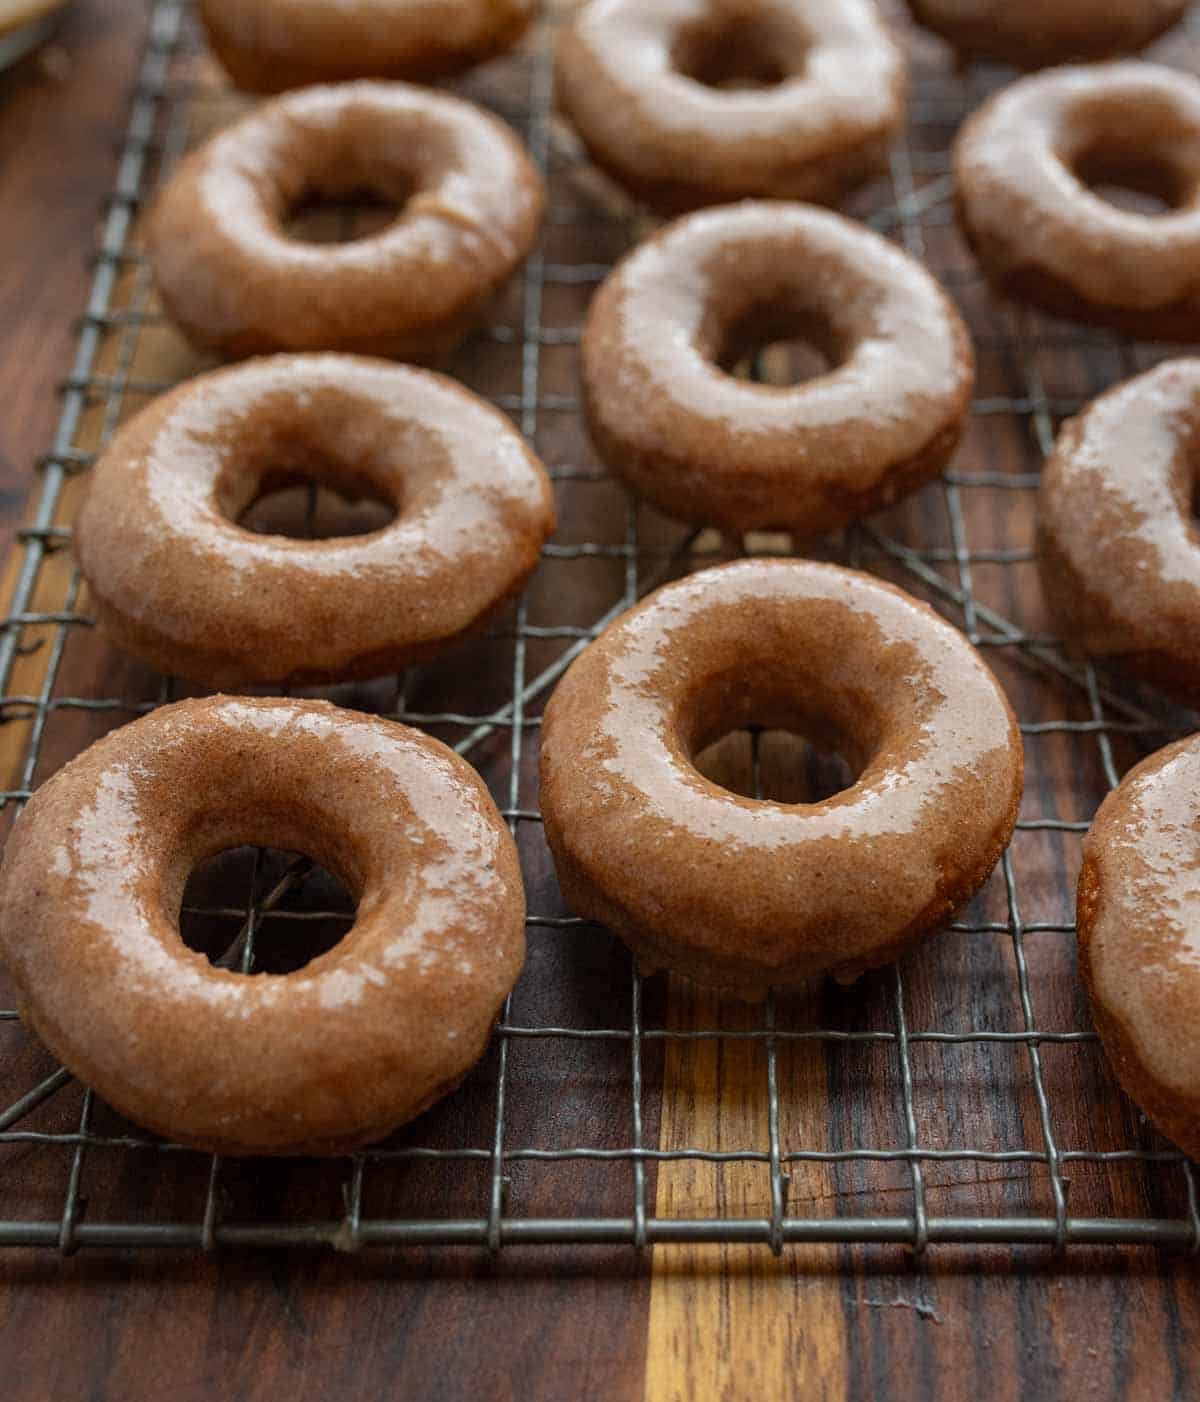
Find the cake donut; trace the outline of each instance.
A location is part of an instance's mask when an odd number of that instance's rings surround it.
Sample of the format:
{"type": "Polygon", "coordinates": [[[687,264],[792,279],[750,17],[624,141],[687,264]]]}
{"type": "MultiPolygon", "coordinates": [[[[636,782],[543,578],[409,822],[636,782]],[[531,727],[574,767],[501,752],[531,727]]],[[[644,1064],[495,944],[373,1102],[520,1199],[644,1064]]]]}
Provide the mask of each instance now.
{"type": "Polygon", "coordinates": [[[511,47],[525,31],[534,13],[534,0],[355,0],[348,4],[341,0],[201,0],[200,10],[210,46],[239,88],[271,93],[315,83],[365,78],[384,78],[426,81],[458,73],[511,47]]]}
{"type": "Polygon", "coordinates": [[[630,945],[645,972],[666,968],[749,997],[826,972],[845,981],[894,958],[964,905],[990,872],[1012,833],[1022,789],[1022,747],[1011,709],[990,671],[960,633],[901,591],[859,572],[807,561],[749,559],[702,571],[661,588],[613,623],[572,665],[547,706],[542,729],[541,800],[546,833],[565,900],[579,914],[607,925],[630,945]],[[740,797],[702,777],[693,760],[712,740],[752,724],[797,731],[840,752],[860,776],[850,788],[822,802],[791,804],[740,797]]]}
{"type": "Polygon", "coordinates": [[[1107,324],[1136,337],[1190,340],[1200,337],[1200,79],[1156,65],[1131,61],[1097,66],[1064,68],[1024,78],[997,93],[966,121],[955,144],[953,159],[961,224],[987,276],[1004,291],[1058,315],[1107,324]],[[1089,182],[1107,181],[1159,195],[1172,207],[1162,214],[1137,213],[1110,203],[1089,189],[1089,182]]]}
{"type": "Polygon", "coordinates": [[[1113,662],[1189,702],[1200,702],[1200,545],[1192,515],[1194,467],[1200,446],[1200,359],[1170,360],[1109,390],[1063,426],[1043,473],[1039,501],[1039,565],[1043,591],[1070,649],[1113,662]]]}
{"type": "Polygon", "coordinates": [[[745,203],[684,216],[632,251],[607,278],[591,304],[582,337],[582,373],[588,430],[601,458],[632,488],[669,515],[737,532],[766,527],[810,535],[836,528],[917,488],[942,470],[960,438],[973,386],[974,360],[968,334],[950,299],[915,260],[864,227],[826,210],[781,202],[745,203]],[[736,379],[724,369],[752,346],[800,333],[824,350],[833,368],[814,379],[786,388],[736,379]]]}
{"type": "Polygon", "coordinates": [[[431,655],[479,628],[524,585],[554,524],[552,489],[544,470],[504,414],[434,372],[351,356],[272,356],[203,374],[155,400],[120,429],[93,468],[73,544],[99,626],[113,642],[164,673],[181,675],[208,686],[331,680],[387,674],[431,655]],[[248,507],[269,490],[296,481],[318,481],[352,495],[371,495],[395,507],[394,520],[369,534],[310,540],[255,533],[237,524],[248,507]]]}
{"type": "Polygon", "coordinates": [[[1090,0],[965,0],[907,0],[916,21],[939,34],[964,55],[997,59],[1028,70],[1079,61],[1094,61],[1134,52],[1146,46],[1182,18],[1190,0],[1123,0],[1107,4],[1090,0]]]}
{"type": "Polygon", "coordinates": [[[787,197],[832,204],[857,184],[887,168],[889,146],[904,120],[907,85],[905,60],[870,0],[614,0],[592,0],[561,34],[556,57],[556,97],[595,163],[647,204],[669,214],[747,197],[787,197]]]}
{"type": "Polygon", "coordinates": [[[166,185],[150,214],[146,241],[154,280],[168,314],[194,344],[234,357],[275,350],[347,350],[430,362],[447,354],[482,317],[498,289],[528,254],[538,233],[543,205],[542,183],[519,141],[499,119],[457,98],[408,85],[364,82],[304,89],[264,103],[190,154],[166,185]],[[344,199],[366,189],[400,211],[379,233],[336,245],[302,242],[288,235],[284,221],[309,198],[344,199]]]}
{"type": "Polygon", "coordinates": [[[1196,735],[1166,747],[1136,766],[1104,800],[1084,841],[1077,909],[1080,967],[1088,990],[1096,1029],[1123,1087],[1161,1131],[1190,1155],[1200,1158],[1200,966],[1195,958],[1200,929],[1200,739],[1196,735]]]}
{"type": "Polygon", "coordinates": [[[523,963],[525,902],[515,846],[480,777],[443,744],[401,725],[313,701],[216,697],[164,707],[100,739],[41,786],[13,828],[0,870],[0,957],[16,987],[21,1017],[66,1067],[132,1120],[179,1142],[226,1154],[335,1153],[379,1139],[453,1089],[485,1049],[495,1018],[523,963]],[[293,973],[246,976],[216,967],[182,942],[178,922],[185,883],[199,861],[242,843],[301,851],[337,874],[359,902],[355,924],[339,944],[293,973]]]}

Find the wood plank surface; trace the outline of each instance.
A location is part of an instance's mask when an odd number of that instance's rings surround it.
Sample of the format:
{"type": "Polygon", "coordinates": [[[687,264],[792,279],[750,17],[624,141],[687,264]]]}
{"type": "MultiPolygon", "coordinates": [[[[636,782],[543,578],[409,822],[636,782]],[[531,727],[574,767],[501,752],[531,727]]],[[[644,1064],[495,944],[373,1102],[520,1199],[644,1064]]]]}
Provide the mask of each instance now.
{"type": "MultiPolygon", "coordinates": [[[[639,1254],[631,1248],[444,1250],[175,1253],[0,1251],[0,1394],[14,1402],[51,1397],[297,1398],[798,1398],[1194,1398],[1200,1387],[1192,1346],[1200,1318],[1194,1259],[1183,1252],[935,1248],[921,1258],[902,1248],[670,1246],[639,1254]]],[[[79,0],[53,51],[0,79],[0,528],[11,543],[36,457],[48,448],[87,274],[84,258],[112,172],[147,11],[144,0],[79,0]]],[[[777,1044],[781,1146],[827,1153],[905,1146],[905,1087],[894,1035],[899,1007],[913,1031],[1023,1028],[1009,889],[998,871],[966,918],[974,932],[948,931],[902,964],[847,989],[820,986],[778,1002],[777,1026],[888,1034],[889,1040],[777,1044]]],[[[575,347],[548,337],[537,358],[539,407],[526,401],[520,345],[476,338],[452,367],[471,386],[510,399],[558,480],[562,546],[603,541],[610,554],[547,560],[529,593],[527,623],[587,627],[625,588],[626,499],[597,469],[573,407],[578,386],[575,347]]],[[[644,1141],[651,1147],[761,1153],[769,1146],[764,1042],[719,1036],[692,1043],[656,1038],[644,1043],[644,1141]]],[[[508,1145],[620,1149],[632,1142],[628,1041],[510,1041],[508,1145]]],[[[913,1043],[910,1070],[921,1146],[1043,1149],[1027,1046],[913,1043]]],[[[536,925],[510,1019],[521,1027],[628,1027],[631,992],[625,951],[602,931],[536,925]]],[[[1068,934],[1052,928],[1069,920],[1079,835],[1030,830],[1017,836],[1012,869],[1039,1028],[1087,1028],[1068,934]]],[[[97,1147],[80,1161],[82,1220],[197,1221],[212,1170],[206,1156],[97,1147]]],[[[1045,1045],[1040,1063],[1058,1146],[1069,1149],[1164,1148],[1119,1094],[1093,1044],[1045,1045]]],[[[33,782],[158,693],[158,679],[73,625],[53,695],[121,698],[123,711],[53,710],[33,782]]],[[[547,263],[611,262],[641,227],[552,127],[547,263]]],[[[215,1199],[222,1220],[338,1219],[349,1169],[337,1163],[221,1163],[215,1199]]],[[[1013,350],[1018,318],[986,297],[950,224],[927,218],[907,238],[953,285],[979,341],[981,398],[1029,397],[1030,371],[1013,350]]],[[[521,1217],[630,1214],[636,1185],[628,1162],[510,1160],[509,1210],[521,1217]]],[[[805,1216],[911,1213],[915,1186],[906,1161],[832,1159],[789,1163],[788,1212],[805,1216]]],[[[682,1157],[647,1171],[646,1203],[656,1217],[770,1216],[768,1166],[682,1157]]],[[[489,1162],[395,1166],[380,1160],[364,1171],[363,1216],[477,1216],[487,1211],[489,1162]]],[[[930,1214],[1044,1214],[1052,1208],[1046,1167],[1015,1161],[927,1163],[921,1187],[930,1214]]],[[[1026,816],[1086,820],[1105,786],[1097,744],[1058,731],[1030,740],[1026,816]]],[[[503,632],[409,678],[407,703],[413,710],[483,710],[506,701],[519,657],[503,632]]],[[[1183,1175],[1081,1160],[1066,1167],[1072,1212],[1178,1216],[1183,1175]]],[[[1034,383],[1057,405],[1128,371],[1127,352],[1039,322],[1034,383]]],[[[0,1151],[0,1215],[55,1220],[63,1209],[70,1152],[33,1141],[0,1151]]],[[[944,590],[963,586],[949,497],[937,486],[875,522],[893,541],[940,550],[927,590],[962,625],[944,590]]],[[[490,1144],[498,1063],[494,1050],[460,1092],[396,1141],[444,1148],[490,1144]]],[[[760,1030],[765,1013],[658,977],[642,989],[647,1030],[760,1030]]],[[[955,465],[963,474],[1036,472],[1039,425],[1028,415],[980,414],[955,465]]],[[[1032,539],[1032,492],[972,486],[957,499],[971,551],[1008,550],[1032,539]]],[[[992,645],[988,656],[1026,721],[1082,720],[1091,715],[1083,693],[1031,666],[1021,650],[992,645]]],[[[960,83],[938,46],[916,39],[913,54],[932,74],[912,142],[918,183],[938,177],[932,163],[961,111],[960,83]]],[[[150,381],[182,377],[203,365],[152,315],[132,344],[106,343],[99,368],[150,381]]],[[[973,561],[972,594],[992,616],[1048,633],[1031,565],[973,561]]],[[[513,779],[506,731],[471,755],[497,794],[536,807],[535,728],[513,779]]],[[[45,1053],[14,1024],[0,1024],[0,1109],[54,1068],[45,1053]]],[[[519,832],[531,910],[552,920],[566,916],[539,832],[519,832]]],[[[529,58],[488,67],[466,90],[510,113],[523,109],[529,58]]],[[[193,136],[238,109],[198,49],[186,73],[200,85],[193,136]]],[[[640,584],[652,578],[683,533],[645,510],[638,514],[640,584]]],[[[35,696],[50,667],[55,627],[33,627],[10,691],[35,696]]],[[[539,302],[543,326],[575,327],[590,287],[549,281],[539,302]]],[[[4,784],[18,783],[34,715],[13,707],[0,727],[4,784]]],[[[28,1117],[31,1128],[67,1135],[81,1123],[82,1091],[71,1085],[28,1117]]],[[[44,570],[35,605],[51,611],[72,603],[73,571],[65,550],[44,570]]],[[[913,577],[859,539],[826,547],[913,587],[913,577]]],[[[395,683],[338,689],[337,700],[377,711],[394,705],[395,683]]],[[[495,313],[500,326],[520,326],[531,292],[519,278],[495,313]]],[[[526,677],[555,661],[563,642],[533,639],[524,661],[526,677]]],[[[110,401],[97,398],[81,431],[90,446],[103,438],[110,401]]],[[[88,1127],[102,1137],[136,1132],[99,1104],[88,1127]]],[[[730,784],[745,784],[744,754],[721,757],[730,784]]],[[[865,192],[860,212],[888,204],[888,191],[865,192]]],[[[137,287],[126,281],[117,300],[141,308],[137,287]]],[[[682,567],[713,559],[709,540],[682,567]]],[[[1154,704],[1111,683],[1125,704],[1154,704]]]]}

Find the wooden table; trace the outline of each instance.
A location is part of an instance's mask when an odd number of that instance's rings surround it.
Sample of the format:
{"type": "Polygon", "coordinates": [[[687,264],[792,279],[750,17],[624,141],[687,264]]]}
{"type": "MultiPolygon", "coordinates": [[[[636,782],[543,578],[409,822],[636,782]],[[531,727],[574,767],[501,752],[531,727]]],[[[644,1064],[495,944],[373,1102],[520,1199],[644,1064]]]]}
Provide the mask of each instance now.
{"type": "MultiPolygon", "coordinates": [[[[886,1397],[1025,1399],[1045,1397],[1188,1398],[1200,1391],[1200,1373],[1189,1351],[1200,1317],[1195,1262],[1186,1254],[946,1248],[919,1260],[902,1248],[794,1248],[776,1259],[761,1248],[661,1247],[652,1256],[593,1247],[508,1251],[494,1262],[476,1251],[190,1255],[5,1253],[0,1256],[0,1391],[8,1402],[56,1397],[325,1398],[386,1396],[507,1398],[886,1397]]],[[[142,0],[81,0],[53,48],[0,80],[0,516],[6,548],[20,523],[33,460],[49,443],[55,416],[54,386],[68,368],[70,322],[83,303],[88,248],[100,201],[109,188],[146,14],[142,0]]],[[[748,1072],[735,1044],[665,1072],[675,1090],[652,1108],[653,1130],[687,1142],[706,1086],[721,1084],[722,1132],[735,1138],[748,1072]]],[[[683,1170],[659,1175],[659,1201],[695,1190],[683,1170]]],[[[676,989],[668,1016],[701,1016],[676,989]]],[[[1001,1193],[1009,1170],[993,1166],[984,1176],[1001,1193]]],[[[786,1074],[811,1079],[812,1062],[795,1061],[786,1074]]],[[[797,1170],[792,1194],[820,1188],[797,1170]]]]}

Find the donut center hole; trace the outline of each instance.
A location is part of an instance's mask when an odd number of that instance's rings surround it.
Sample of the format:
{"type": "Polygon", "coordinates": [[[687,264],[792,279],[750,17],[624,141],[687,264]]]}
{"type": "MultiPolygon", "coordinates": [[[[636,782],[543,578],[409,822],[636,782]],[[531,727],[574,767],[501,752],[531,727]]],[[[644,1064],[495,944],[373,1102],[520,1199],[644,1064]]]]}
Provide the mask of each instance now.
{"type": "Polygon", "coordinates": [[[1150,217],[1173,213],[1189,203],[1194,193],[1191,182],[1169,161],[1148,153],[1096,147],[1085,151],[1074,163],[1075,174],[1097,198],[1126,212],[1150,217]]]}
{"type": "Polygon", "coordinates": [[[764,21],[727,15],[714,21],[710,19],[685,27],[677,39],[672,52],[672,65],[678,73],[704,86],[721,90],[765,89],[777,86],[796,76],[803,66],[807,44],[793,37],[791,42],[772,25],[764,21]]]}
{"type": "Polygon", "coordinates": [[[385,193],[356,186],[345,191],[308,189],[287,209],[281,222],[285,235],[298,242],[319,245],[343,244],[371,238],[394,224],[401,215],[412,191],[406,187],[385,193]]]}
{"type": "Polygon", "coordinates": [[[355,922],[357,903],[341,879],[302,853],[244,847],[227,849],[200,863],[192,872],[185,887],[179,921],[180,936],[187,947],[205,956],[212,965],[235,973],[292,973],[336,946],[355,922]]]}
{"type": "Polygon", "coordinates": [[[381,530],[395,520],[398,508],[368,484],[359,482],[334,485],[303,474],[280,473],[263,480],[250,503],[236,515],[236,523],[252,533],[306,540],[319,540],[361,536],[381,530]]]}
{"type": "Polygon", "coordinates": [[[820,802],[852,787],[859,776],[852,765],[836,748],[830,748],[826,737],[817,742],[794,730],[751,726],[728,732],[705,744],[692,760],[696,768],[706,779],[739,796],[791,804],[820,802]]]}
{"type": "Polygon", "coordinates": [[[716,356],[717,365],[728,374],[743,380],[785,388],[817,378],[832,371],[843,360],[832,327],[815,315],[768,307],[756,307],[735,320],[725,333],[716,356]]]}

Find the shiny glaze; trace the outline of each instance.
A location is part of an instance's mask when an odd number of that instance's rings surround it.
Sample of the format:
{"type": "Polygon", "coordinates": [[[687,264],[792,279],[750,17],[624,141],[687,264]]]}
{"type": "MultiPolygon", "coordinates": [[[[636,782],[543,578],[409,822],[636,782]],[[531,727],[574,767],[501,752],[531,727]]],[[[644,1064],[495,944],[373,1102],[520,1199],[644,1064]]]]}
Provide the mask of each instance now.
{"type": "Polygon", "coordinates": [[[941,35],[965,54],[996,58],[1027,70],[1083,60],[1093,61],[1132,52],[1144,47],[1181,18],[1190,0],[1122,0],[1104,5],[1097,0],[907,0],[916,20],[941,35]]]}
{"type": "Polygon", "coordinates": [[[0,955],[19,992],[22,1016],[71,1070],[132,1119],[176,1139],[225,1152],[331,1151],[376,1139],[417,1113],[460,1079],[482,1052],[498,1009],[520,970],[524,951],[524,898],[515,847],[479,776],[441,743],[403,726],[317,702],[218,697],[169,705],[103,738],[41,786],[13,829],[0,871],[0,955]],[[338,873],[358,899],[357,921],[339,944],[293,974],[245,976],[217,968],[179,938],[178,918],[185,882],[199,860],[242,843],[301,851],[338,873]]]}
{"type": "Polygon", "coordinates": [[[1098,1030],[1125,1087],[1163,1131],[1194,1156],[1200,1153],[1200,858],[1200,737],[1193,736],[1163,749],[1133,769],[1103,803],[1084,842],[1079,909],[1080,963],[1089,987],[1098,1030]]]}
{"type": "Polygon", "coordinates": [[[523,584],[537,562],[542,542],[554,527],[553,493],[545,471],[505,416],[453,382],[432,372],[346,355],[273,356],[199,376],[153,402],[120,430],[93,469],[74,544],[101,626],[119,644],[164,671],[215,685],[381,674],[445,646],[478,626],[523,584]],[[319,480],[352,493],[366,489],[396,506],[396,519],[371,534],[310,541],[251,532],[235,522],[267,484],[280,477],[319,480]]]}
{"type": "Polygon", "coordinates": [[[542,183],[519,142],[501,121],[458,98],[402,84],[362,82],[305,89],[265,103],[191,153],[168,183],[151,213],[147,242],[155,281],[167,311],[193,342],[234,356],[272,350],[355,350],[429,361],[451,349],[483,314],[494,293],[527,255],[538,233],[543,204],[542,183]],[[308,196],[335,198],[365,189],[402,208],[395,221],[374,235],[335,245],[300,242],[286,234],[283,220],[308,196]]]}
{"type": "Polygon", "coordinates": [[[884,166],[892,137],[903,121],[907,84],[905,58],[868,0],[652,0],[592,0],[562,34],[557,51],[557,97],[596,162],[643,199],[669,213],[750,196],[782,196],[830,202],[884,166]],[[733,89],[710,87],[678,69],[681,52],[697,43],[732,49],[744,44],[753,25],[758,45],[785,74],[774,86],[733,89]]]}
{"type": "Polygon", "coordinates": [[[699,212],[672,224],[628,255],[600,287],[583,332],[582,365],[589,428],[597,447],[613,471],[670,515],[736,530],[770,527],[812,534],[838,527],[920,485],[940,471],[955,446],[968,408],[975,368],[969,338],[956,309],[927,271],[892,244],[842,216],[804,205],[767,201],[699,212]],[[731,332],[758,317],[786,334],[790,323],[812,326],[831,351],[833,370],[786,389],[737,379],[720,368],[731,332]]]}
{"type": "Polygon", "coordinates": [[[990,672],[958,632],[904,593],[861,573],[812,562],[749,560],[699,572],[659,590],[616,622],[574,663],[546,708],[540,771],[545,828],[566,898],[576,912],[609,924],[653,967],[669,966],[696,979],[753,994],[828,970],[847,977],[891,958],[967,899],[988,874],[1012,831],[1022,784],[1022,749],[1010,708],[990,672]],[[819,804],[786,804],[739,797],[702,777],[692,759],[710,741],[750,723],[795,729],[837,747],[861,773],[853,787],[819,804]]]}
{"type": "Polygon", "coordinates": [[[1200,544],[1191,510],[1197,451],[1200,447],[1200,359],[1171,360],[1106,392],[1063,427],[1043,475],[1039,508],[1039,557],[1044,589],[1068,643],[1085,653],[1114,659],[1185,697],[1200,698],[1200,544]]]}
{"type": "Polygon", "coordinates": [[[274,92],[315,83],[372,77],[424,81],[457,73],[512,46],[526,29],[534,12],[533,0],[332,0],[201,0],[200,9],[210,46],[240,87],[260,92],[274,92]]]}
{"type": "Polygon", "coordinates": [[[1135,333],[1191,339],[1200,334],[1200,79],[1156,65],[1127,62],[1061,69],[1027,78],[1000,91],[967,120],[955,145],[954,160],[962,220],[986,271],[1006,288],[1061,313],[1110,322],[1135,333]],[[1159,215],[1138,214],[1115,206],[1093,193],[1075,172],[1079,163],[1101,152],[1133,169],[1169,168],[1179,189],[1180,207],[1159,215]]]}

